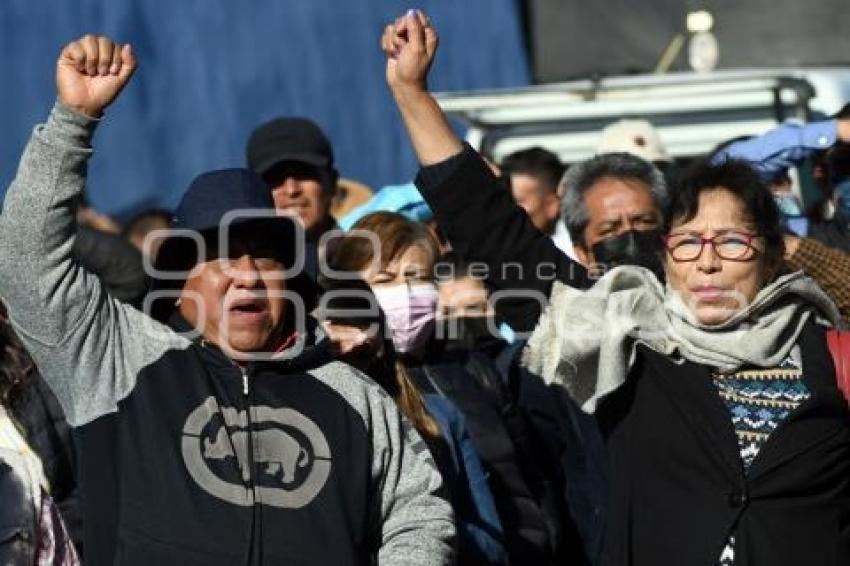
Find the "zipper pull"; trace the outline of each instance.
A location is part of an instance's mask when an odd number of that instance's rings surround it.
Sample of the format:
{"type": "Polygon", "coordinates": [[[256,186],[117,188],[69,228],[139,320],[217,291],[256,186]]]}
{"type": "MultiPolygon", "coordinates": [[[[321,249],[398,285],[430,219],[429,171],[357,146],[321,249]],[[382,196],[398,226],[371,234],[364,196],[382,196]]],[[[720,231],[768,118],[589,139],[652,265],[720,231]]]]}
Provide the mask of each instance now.
{"type": "Polygon", "coordinates": [[[242,375],[243,389],[243,394],[248,397],[249,391],[249,383],[248,374],[247,370],[243,367],[244,368],[241,368],[242,375]]]}

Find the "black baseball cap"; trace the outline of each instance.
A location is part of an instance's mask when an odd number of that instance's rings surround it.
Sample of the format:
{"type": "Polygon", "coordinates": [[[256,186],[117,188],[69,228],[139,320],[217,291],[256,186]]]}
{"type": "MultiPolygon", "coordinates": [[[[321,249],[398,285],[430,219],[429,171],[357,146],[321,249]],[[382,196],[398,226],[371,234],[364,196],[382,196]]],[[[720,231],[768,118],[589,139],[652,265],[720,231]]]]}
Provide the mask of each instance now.
{"type": "MultiPolygon", "coordinates": [[[[265,182],[257,173],[244,168],[235,168],[207,172],[196,177],[183,195],[171,222],[170,229],[195,232],[202,238],[215,241],[228,213],[245,209],[274,211],[274,203],[265,182]]],[[[304,239],[296,233],[304,228],[289,216],[275,215],[253,218],[249,216],[234,219],[230,224],[234,232],[251,233],[278,244],[281,261],[289,267],[300,252],[305,253],[297,248],[304,239]]],[[[174,232],[164,239],[155,260],[155,267],[160,272],[184,272],[189,270],[198,262],[206,259],[198,256],[198,251],[193,241],[174,232]]],[[[288,288],[302,296],[308,312],[315,307],[318,295],[318,286],[303,269],[287,281],[288,288]]],[[[166,322],[174,309],[173,295],[168,295],[170,300],[154,302],[150,315],[162,322],[166,322]]],[[[154,277],[151,289],[157,291],[178,291],[186,283],[182,278],[160,279],[154,277]]]]}
{"type": "Polygon", "coordinates": [[[333,152],[330,142],[320,128],[309,119],[298,117],[285,117],[274,119],[261,125],[253,131],[247,143],[246,152],[247,163],[249,168],[261,175],[265,175],[275,166],[284,161],[295,161],[327,169],[332,168],[334,159],[333,152]]]}

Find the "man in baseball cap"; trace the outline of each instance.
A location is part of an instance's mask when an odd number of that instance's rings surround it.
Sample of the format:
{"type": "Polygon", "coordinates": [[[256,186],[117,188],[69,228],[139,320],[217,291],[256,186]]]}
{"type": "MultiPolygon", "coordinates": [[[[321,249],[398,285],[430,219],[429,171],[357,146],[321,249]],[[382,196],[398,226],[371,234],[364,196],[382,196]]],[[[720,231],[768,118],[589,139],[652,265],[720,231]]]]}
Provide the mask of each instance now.
{"type": "Polygon", "coordinates": [[[307,248],[305,252],[305,270],[315,278],[319,256],[326,252],[317,248],[321,235],[338,227],[330,212],[333,197],[339,174],[334,167],[333,149],[327,137],[315,123],[308,119],[300,117],[281,117],[269,121],[256,128],[249,137],[246,149],[247,166],[264,178],[269,186],[276,209],[290,211],[297,214],[303,222],[307,237],[307,248]]]}
{"type": "Polygon", "coordinates": [[[334,167],[334,156],[331,143],[318,125],[308,119],[300,117],[285,117],[273,119],[259,126],[251,134],[247,144],[246,153],[248,167],[262,176],[271,187],[276,208],[292,210],[301,217],[309,234],[316,238],[333,225],[333,219],[329,213],[331,201],[339,175],[334,167]]]}
{"type": "MultiPolygon", "coordinates": [[[[154,290],[167,305],[160,323],[148,317],[154,292],[141,311],[110,296],[100,279],[71,255],[77,232],[75,210],[85,187],[94,133],[105,111],[129,81],[137,65],[131,47],[104,36],[87,35],[66,45],[56,62],[57,101],[46,123],[35,128],[0,214],[0,292],[11,322],[75,429],[86,564],[230,566],[236,564],[443,566],[454,564],[455,523],[451,505],[444,497],[441,477],[424,442],[400,414],[393,400],[369,378],[331,357],[299,285],[297,254],[298,225],[291,219],[275,213],[267,186],[257,174],[245,169],[216,170],[198,176],[184,194],[157,257],[155,278],[169,283],[154,290]]],[[[38,551],[25,562],[59,564],[61,554],[44,541],[64,543],[46,487],[26,479],[34,504],[32,539],[38,551]]]]}

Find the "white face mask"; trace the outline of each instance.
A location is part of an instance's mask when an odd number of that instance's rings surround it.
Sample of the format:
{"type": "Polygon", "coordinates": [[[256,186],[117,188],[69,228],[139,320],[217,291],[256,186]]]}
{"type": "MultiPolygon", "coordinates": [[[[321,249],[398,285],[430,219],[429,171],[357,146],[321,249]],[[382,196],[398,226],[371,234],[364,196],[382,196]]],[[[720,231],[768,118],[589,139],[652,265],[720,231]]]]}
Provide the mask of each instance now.
{"type": "Polygon", "coordinates": [[[438,294],[435,285],[430,283],[412,285],[404,284],[379,287],[373,289],[378,302],[386,317],[387,323],[392,333],[392,341],[398,353],[405,353],[420,351],[432,336],[434,328],[438,294]]]}

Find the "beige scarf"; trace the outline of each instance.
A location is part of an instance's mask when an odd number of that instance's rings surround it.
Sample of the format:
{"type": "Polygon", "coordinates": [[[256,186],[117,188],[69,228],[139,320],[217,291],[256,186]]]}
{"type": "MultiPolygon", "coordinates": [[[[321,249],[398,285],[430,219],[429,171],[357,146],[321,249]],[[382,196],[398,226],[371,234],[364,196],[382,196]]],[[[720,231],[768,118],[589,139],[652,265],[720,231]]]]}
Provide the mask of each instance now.
{"type": "Polygon", "coordinates": [[[732,372],[744,365],[771,367],[779,365],[789,354],[806,322],[814,315],[820,315],[836,325],[840,315],[833,303],[812,279],[799,272],[781,276],[759,292],[751,304],[720,325],[710,326],[700,324],[677,292],[663,287],[652,273],[641,267],[623,266],[610,271],[588,290],[581,291],[556,282],[553,288],[548,309],[541,318],[523,354],[523,363],[530,370],[542,376],[547,383],[562,384],[586,412],[592,413],[600,400],[623,384],[634,361],[636,345],[641,343],[679,363],[685,360],[713,367],[723,372],[732,372]]]}

